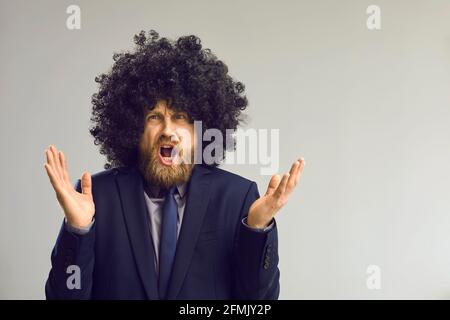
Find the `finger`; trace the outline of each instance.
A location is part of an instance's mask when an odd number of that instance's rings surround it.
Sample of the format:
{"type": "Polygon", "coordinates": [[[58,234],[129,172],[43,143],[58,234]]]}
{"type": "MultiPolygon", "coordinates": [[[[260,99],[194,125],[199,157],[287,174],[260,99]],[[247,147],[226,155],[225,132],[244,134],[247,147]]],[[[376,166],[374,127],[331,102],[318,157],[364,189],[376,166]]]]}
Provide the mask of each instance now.
{"type": "Polygon", "coordinates": [[[67,165],[67,161],[63,152],[61,150],[59,153],[59,157],[60,163],[62,168],[63,178],[65,181],[65,182],[70,184],[70,178],[68,172],[67,165]]]}
{"type": "Polygon", "coordinates": [[[56,148],[52,145],[50,145],[49,148],[50,157],[51,161],[51,164],[53,171],[59,180],[63,179],[62,178],[60,172],[60,171],[58,168],[58,160],[56,152],[55,153],[56,148]]]}
{"type": "Polygon", "coordinates": [[[288,180],[287,187],[286,191],[289,192],[295,187],[295,181],[300,167],[300,163],[297,159],[292,166],[289,173],[290,173],[290,176],[288,180]]]}
{"type": "Polygon", "coordinates": [[[288,180],[291,174],[287,173],[285,174],[284,174],[282,179],[274,194],[275,196],[279,198],[280,197],[283,195],[286,189],[288,180]]]}
{"type": "Polygon", "coordinates": [[[297,175],[295,183],[297,185],[300,179],[300,177],[302,173],[304,167],[306,163],[303,157],[301,159],[300,157],[300,162],[301,162],[298,175],[297,175]]]}
{"type": "Polygon", "coordinates": [[[62,170],[59,159],[58,152],[57,148],[53,145],[52,144],[51,148],[55,162],[55,168],[57,173],[61,180],[63,179],[63,175],[62,170]]]}
{"type": "Polygon", "coordinates": [[[277,175],[272,176],[272,177],[269,183],[266,193],[266,195],[270,195],[274,193],[280,182],[281,178],[281,176],[277,174],[277,175]]]}
{"type": "Polygon", "coordinates": [[[60,179],[60,178],[57,172],[56,168],[55,159],[50,145],[49,147],[46,151],[47,162],[51,168],[54,175],[55,179],[59,181],[60,179]]]}
{"type": "Polygon", "coordinates": [[[57,191],[57,194],[60,190],[59,181],[55,174],[55,173],[51,166],[47,163],[45,163],[44,166],[46,170],[49,177],[51,183],[56,193],[57,191]]]}
{"type": "Polygon", "coordinates": [[[91,184],[92,186],[91,178],[90,174],[88,172],[84,172],[81,179],[81,185],[82,193],[86,195],[92,195],[91,184]]]}
{"type": "Polygon", "coordinates": [[[286,191],[288,194],[292,192],[295,187],[298,183],[300,174],[302,169],[303,169],[304,164],[304,160],[305,159],[301,158],[297,160],[296,160],[293,165],[290,171],[290,177],[288,182],[286,191]]]}

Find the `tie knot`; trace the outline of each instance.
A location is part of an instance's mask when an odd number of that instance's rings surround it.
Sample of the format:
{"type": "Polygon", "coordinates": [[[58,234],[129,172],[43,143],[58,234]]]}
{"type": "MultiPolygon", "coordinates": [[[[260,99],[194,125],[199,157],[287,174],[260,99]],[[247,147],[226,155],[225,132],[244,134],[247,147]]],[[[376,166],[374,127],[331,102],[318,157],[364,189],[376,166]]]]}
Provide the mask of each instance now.
{"type": "Polygon", "coordinates": [[[176,193],[177,189],[177,188],[176,186],[172,186],[168,191],[169,196],[170,195],[174,195],[176,193]]]}

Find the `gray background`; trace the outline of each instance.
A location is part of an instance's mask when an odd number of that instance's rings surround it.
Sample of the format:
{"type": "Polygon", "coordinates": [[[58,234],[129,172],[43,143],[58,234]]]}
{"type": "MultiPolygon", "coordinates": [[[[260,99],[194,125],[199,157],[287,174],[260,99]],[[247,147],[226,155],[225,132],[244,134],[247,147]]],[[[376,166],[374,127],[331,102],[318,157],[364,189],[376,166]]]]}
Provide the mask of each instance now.
{"type": "MultiPolygon", "coordinates": [[[[44,170],[44,148],[53,143],[67,154],[72,181],[79,178],[84,169],[94,173],[102,170],[103,160],[89,135],[90,97],[97,89],[94,77],[112,66],[112,52],[132,48],[132,36],[140,30],[156,29],[162,36],[173,38],[194,33],[229,66],[231,75],[245,83],[250,104],[248,128],[280,128],[280,170],[285,171],[296,157],[304,156],[307,163],[299,186],[278,217],[280,243],[281,299],[309,299],[450,298],[450,203],[449,199],[450,121],[449,101],[450,67],[450,1],[436,1],[150,1],[2,1],[0,5],[0,83],[1,129],[0,299],[44,299],[44,285],[50,266],[50,254],[63,216],[44,170]],[[382,30],[370,32],[366,27],[366,7],[372,4],[381,6],[382,30]],[[70,31],[66,27],[66,7],[77,3],[81,8],[81,30],[70,31]],[[366,267],[372,263],[381,267],[381,290],[368,290],[366,286],[366,267]]],[[[262,194],[270,177],[259,175],[259,166],[233,165],[225,168],[258,182],[262,194]]]]}

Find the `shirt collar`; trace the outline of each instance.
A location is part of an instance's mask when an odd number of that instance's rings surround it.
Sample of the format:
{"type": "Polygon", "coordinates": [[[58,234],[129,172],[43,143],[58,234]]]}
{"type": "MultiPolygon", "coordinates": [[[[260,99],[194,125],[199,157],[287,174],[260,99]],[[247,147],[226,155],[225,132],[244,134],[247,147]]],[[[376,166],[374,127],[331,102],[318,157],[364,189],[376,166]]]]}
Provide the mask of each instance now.
{"type": "MultiPolygon", "coordinates": [[[[145,189],[149,197],[154,198],[163,198],[165,195],[166,190],[156,185],[146,184],[145,189]]],[[[181,198],[183,198],[186,192],[187,187],[187,183],[177,184],[177,189],[179,194],[181,198]]]]}

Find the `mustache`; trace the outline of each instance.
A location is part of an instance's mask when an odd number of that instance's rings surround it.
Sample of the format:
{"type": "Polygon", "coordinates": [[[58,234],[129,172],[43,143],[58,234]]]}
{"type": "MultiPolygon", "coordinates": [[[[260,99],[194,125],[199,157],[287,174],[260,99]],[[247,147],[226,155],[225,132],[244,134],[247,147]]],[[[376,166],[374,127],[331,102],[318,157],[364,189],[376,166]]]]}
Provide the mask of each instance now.
{"type": "Polygon", "coordinates": [[[159,143],[155,146],[158,147],[165,146],[169,146],[175,148],[181,144],[176,144],[165,142],[161,142],[163,143],[159,143]]]}
{"type": "Polygon", "coordinates": [[[170,147],[175,147],[181,144],[181,141],[175,142],[171,140],[166,138],[161,138],[163,139],[159,139],[157,143],[155,144],[158,148],[159,147],[163,145],[172,146],[170,147]]]}

